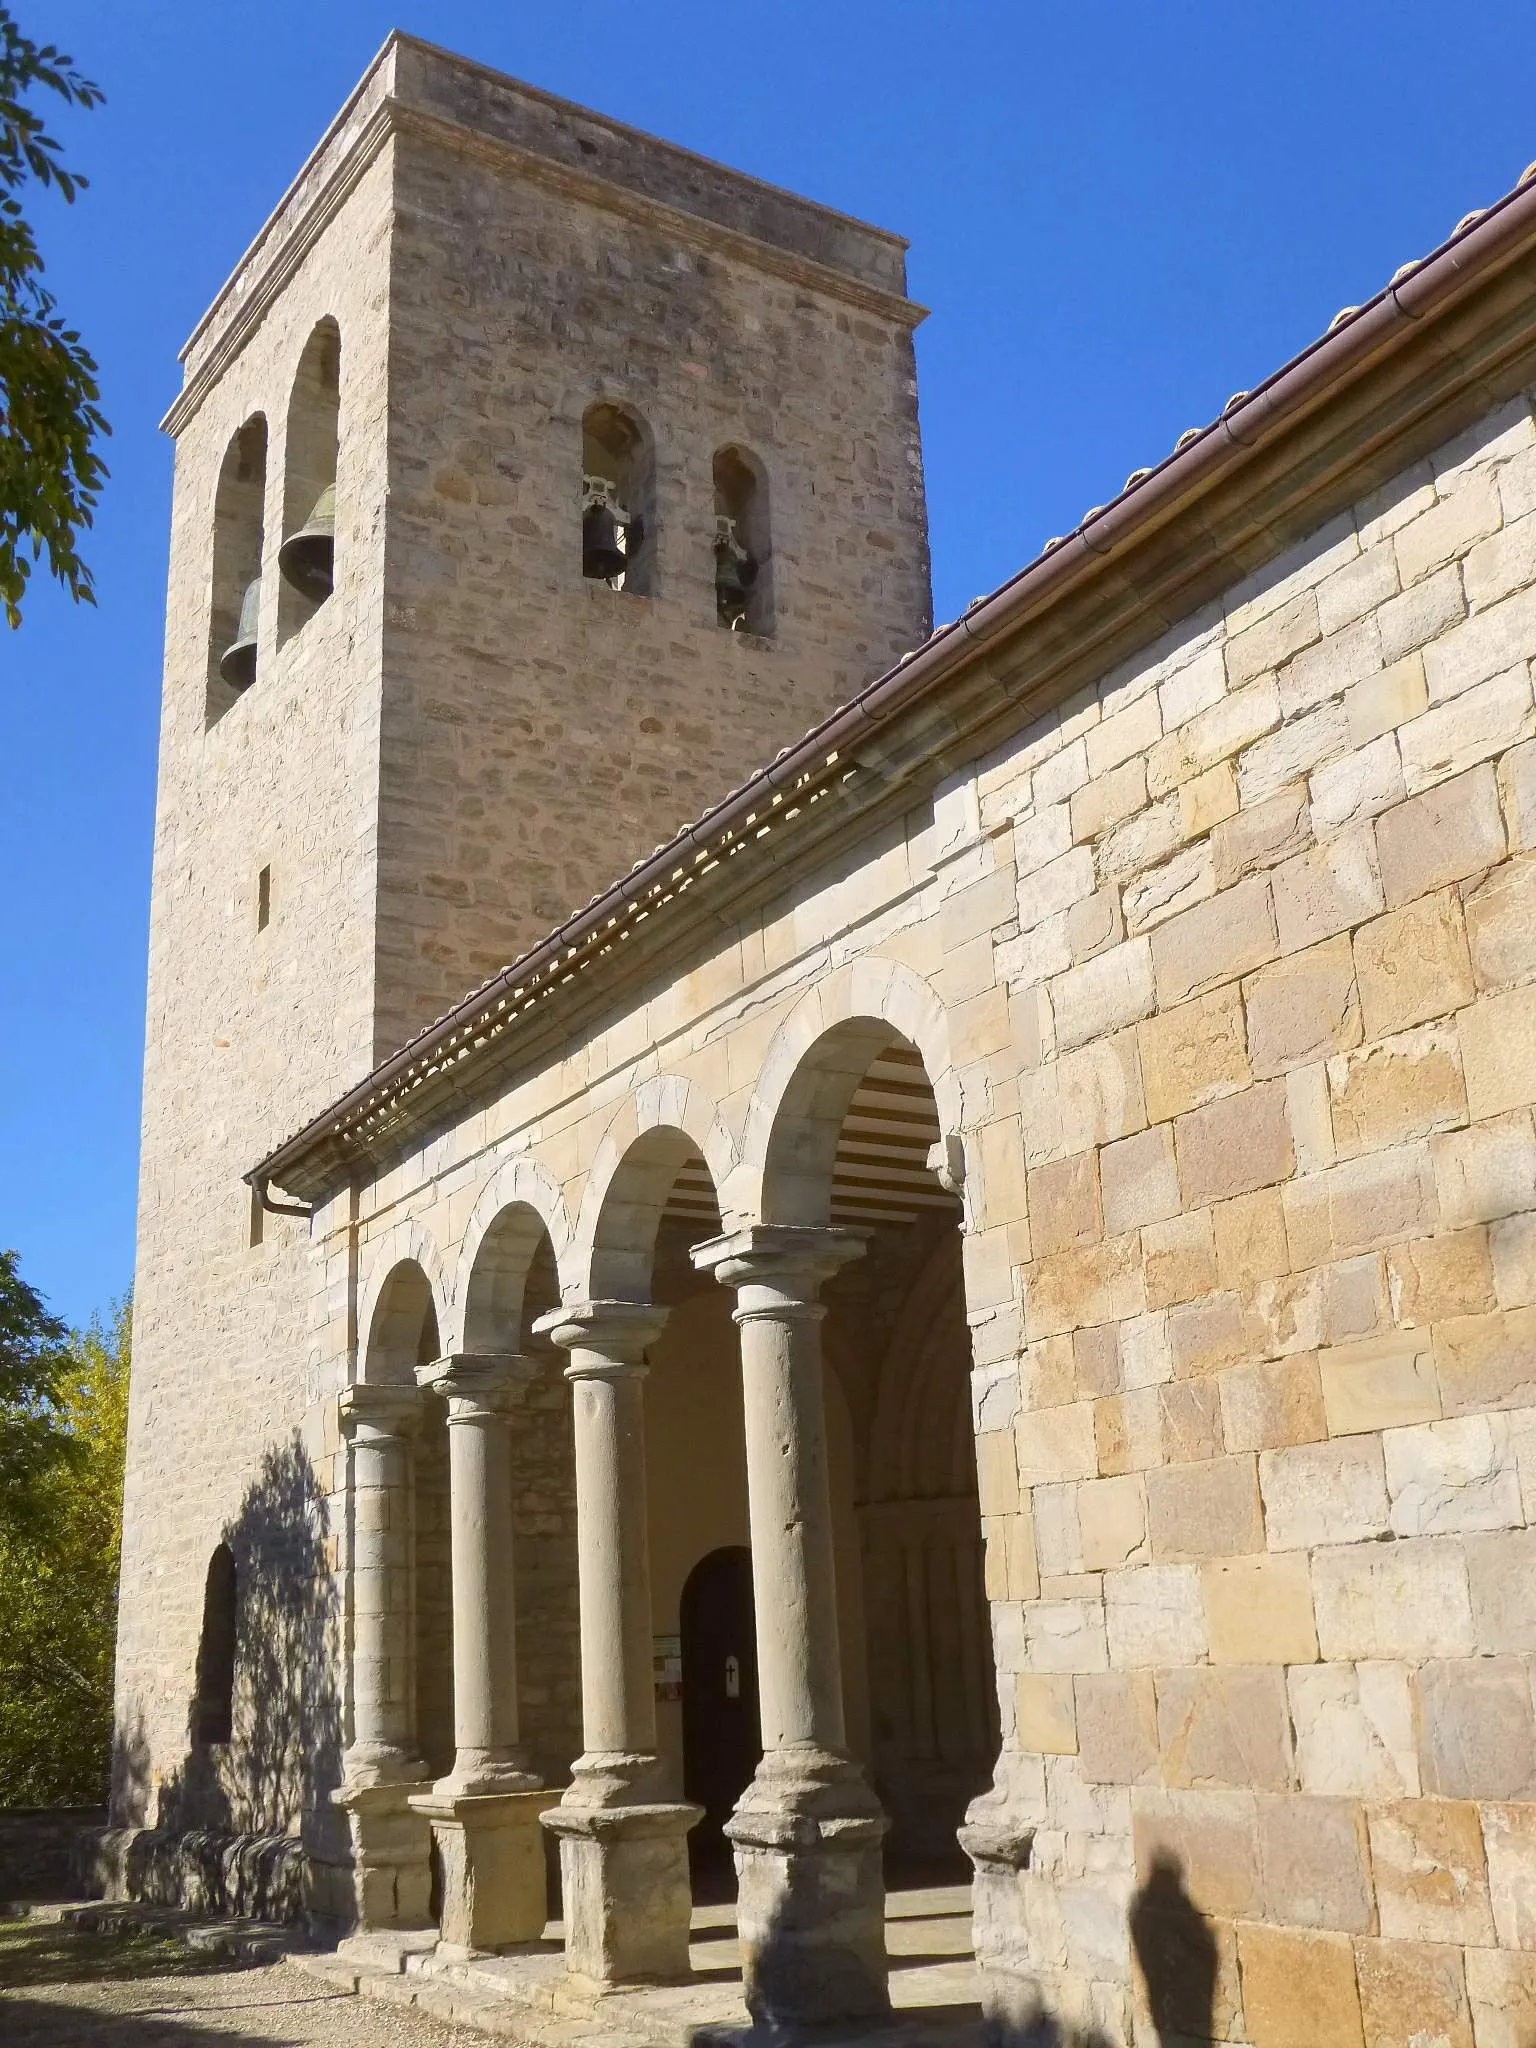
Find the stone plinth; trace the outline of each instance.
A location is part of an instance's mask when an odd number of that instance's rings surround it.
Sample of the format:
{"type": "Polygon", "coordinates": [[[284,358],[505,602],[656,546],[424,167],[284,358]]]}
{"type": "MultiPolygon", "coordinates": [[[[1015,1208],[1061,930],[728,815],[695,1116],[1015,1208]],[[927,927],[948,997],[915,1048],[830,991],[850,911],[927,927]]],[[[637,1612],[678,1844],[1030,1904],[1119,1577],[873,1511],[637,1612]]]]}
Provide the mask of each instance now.
{"type": "Polygon", "coordinates": [[[679,1803],[600,1807],[561,1806],[544,1814],[544,1825],[559,1837],[567,1966],[576,1975],[605,1984],[678,1978],[688,1975],[691,1902],[685,1835],[701,1816],[701,1808],[679,1803]]]}
{"type": "Polygon", "coordinates": [[[424,1789],[420,1781],[343,1787],[333,1797],[348,1814],[351,1835],[356,1926],[362,1930],[423,1928],[430,1924],[430,1830],[426,1819],[412,1809],[412,1795],[424,1789]]]}
{"type": "Polygon", "coordinates": [[[409,1807],[428,1822],[438,1850],[442,1871],[441,1942],[448,1953],[493,1950],[539,1939],[547,1918],[546,1875],[540,1816],[550,1803],[551,1793],[541,1790],[459,1797],[437,1790],[412,1795],[409,1807]]]}

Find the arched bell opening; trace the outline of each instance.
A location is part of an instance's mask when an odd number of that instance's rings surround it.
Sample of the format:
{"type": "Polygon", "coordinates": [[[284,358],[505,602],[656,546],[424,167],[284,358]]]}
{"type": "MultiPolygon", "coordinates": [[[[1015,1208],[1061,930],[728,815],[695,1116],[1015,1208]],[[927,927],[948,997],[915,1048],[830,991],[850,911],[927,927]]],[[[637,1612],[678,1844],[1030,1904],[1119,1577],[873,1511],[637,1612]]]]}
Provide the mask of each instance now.
{"type": "Polygon", "coordinates": [[[255,681],[258,664],[258,640],[267,466],[267,423],[258,413],[246,421],[230,441],[221,466],[215,494],[212,543],[209,648],[205,709],[205,725],[212,726],[255,681]]]}
{"type": "Polygon", "coordinates": [[[741,446],[729,446],[716,452],[713,462],[714,503],[713,572],[717,624],[729,631],[771,635],[774,626],[773,559],[768,476],[759,458],[741,446]]]}
{"type": "Polygon", "coordinates": [[[655,465],[653,436],[638,413],[605,401],[588,407],[582,422],[581,561],[583,578],[635,595],[654,595],[656,550],[655,465]]]}
{"type": "Polygon", "coordinates": [[[881,1019],[854,1019],[836,1026],[808,1049],[784,1093],[769,1138],[762,1196],[768,1221],[858,1230],[866,1235],[865,1255],[842,1268],[823,1288],[829,1464],[838,1541],[838,1594],[849,1740],[866,1766],[892,1824],[886,1847],[892,1885],[965,1878],[969,1870],[955,1840],[969,1801],[989,1785],[1000,1741],[971,1418],[970,1351],[961,1260],[961,1204],[929,1162],[943,1133],[933,1089],[918,1049],[881,1019]]]}
{"type": "Polygon", "coordinates": [[[337,575],[335,554],[340,405],[341,336],[336,322],[328,317],[317,324],[302,353],[290,397],[286,429],[283,507],[283,539],[277,556],[280,582],[278,626],[279,645],[292,636],[331,596],[337,575]]]}
{"type": "Polygon", "coordinates": [[[463,1349],[469,1355],[514,1355],[535,1361],[539,1370],[524,1386],[511,1419],[510,1434],[519,1735],[529,1766],[548,1786],[563,1786],[582,1747],[574,1448],[571,1387],[564,1377],[567,1356],[533,1325],[561,1301],[556,1256],[544,1219],[527,1203],[513,1202],[499,1211],[479,1241],[466,1283],[463,1349]]]}

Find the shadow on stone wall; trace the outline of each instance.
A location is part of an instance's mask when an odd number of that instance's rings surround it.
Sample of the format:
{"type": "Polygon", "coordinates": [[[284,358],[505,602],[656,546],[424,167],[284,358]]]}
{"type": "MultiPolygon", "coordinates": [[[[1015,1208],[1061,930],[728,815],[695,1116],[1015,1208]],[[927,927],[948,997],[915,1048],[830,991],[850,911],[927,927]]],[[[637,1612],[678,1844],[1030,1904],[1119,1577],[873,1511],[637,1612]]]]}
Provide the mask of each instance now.
{"type": "Polygon", "coordinates": [[[114,1737],[111,1810],[115,1825],[100,1841],[93,1873],[111,1895],[294,1920],[304,1911],[307,1862],[333,1867],[346,1861],[346,1826],[329,1802],[341,1775],[341,1710],[336,1688],[338,1629],[328,1506],[298,1432],[286,1444],[271,1448],[223,1535],[236,1565],[237,1623],[231,1740],[209,1745],[194,1740],[198,1701],[189,1700],[187,1750],[179,1766],[152,1782],[148,1744],[141,1723],[118,1729],[114,1737]]]}
{"type": "Polygon", "coordinates": [[[1218,1952],[1211,1926],[1190,1898],[1179,1858],[1160,1851],[1132,1902],[1129,1920],[1132,1943],[1146,1988],[1149,2012],[1161,2044],[1189,2038],[1203,2041],[1215,2038],[1215,2012],[1218,1952]]]}

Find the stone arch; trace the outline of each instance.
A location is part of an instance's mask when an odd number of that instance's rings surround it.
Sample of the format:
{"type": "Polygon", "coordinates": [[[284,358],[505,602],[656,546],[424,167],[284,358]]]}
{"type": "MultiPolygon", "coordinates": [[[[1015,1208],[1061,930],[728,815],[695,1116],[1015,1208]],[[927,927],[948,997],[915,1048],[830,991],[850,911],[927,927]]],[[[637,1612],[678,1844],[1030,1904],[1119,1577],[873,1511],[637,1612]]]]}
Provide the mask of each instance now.
{"type": "Polygon", "coordinates": [[[577,1226],[575,1263],[581,1275],[578,1292],[596,1299],[648,1300],[652,1254],[661,1214],[680,1167],[693,1154],[702,1155],[721,1204],[725,1185],[737,1168],[736,1144],[707,1091],[687,1076],[659,1075],[643,1083],[622,1103],[601,1140],[588,1176],[577,1226]]]}
{"type": "Polygon", "coordinates": [[[881,1052],[902,1041],[919,1053],[935,1099],[943,1143],[958,1145],[961,1131],[961,1091],[952,1067],[947,1013],[929,984],[907,965],[878,956],[869,956],[830,973],[806,994],[783,1022],[769,1045],[747,1120],[740,1171],[723,1196],[733,1211],[770,1223],[823,1225],[828,1221],[833,1163],[841,1124],[860,1080],[881,1052]]]}
{"type": "Polygon", "coordinates": [[[304,343],[289,394],[284,447],[278,622],[279,644],[302,626],[331,596],[336,574],[337,491],[341,432],[342,335],[337,320],[328,315],[317,322],[304,343]]]}
{"type": "Polygon", "coordinates": [[[479,1196],[461,1245],[454,1282],[452,1310],[445,1331],[445,1351],[507,1349],[505,1342],[492,1341],[498,1331],[519,1328],[523,1319],[523,1299],[529,1270],[542,1238],[548,1238],[563,1291],[567,1283],[572,1233],[564,1198],[552,1173],[535,1159],[523,1155],[503,1163],[479,1196]]]}
{"type": "Polygon", "coordinates": [[[414,1366],[419,1362],[420,1341],[428,1312],[438,1339],[449,1326],[449,1301],[441,1260],[432,1238],[419,1224],[401,1224],[384,1236],[370,1265],[370,1276],[360,1292],[358,1321],[360,1377],[365,1383],[411,1385],[414,1366]]]}

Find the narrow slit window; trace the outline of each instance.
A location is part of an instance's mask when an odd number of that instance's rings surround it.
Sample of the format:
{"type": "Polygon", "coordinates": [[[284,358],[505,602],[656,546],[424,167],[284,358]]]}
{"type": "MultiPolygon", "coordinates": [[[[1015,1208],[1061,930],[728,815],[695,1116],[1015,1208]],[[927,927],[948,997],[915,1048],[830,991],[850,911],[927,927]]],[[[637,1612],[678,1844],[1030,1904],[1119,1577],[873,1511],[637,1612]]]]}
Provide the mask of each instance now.
{"type": "Polygon", "coordinates": [[[269,865],[264,865],[259,871],[257,879],[256,900],[256,924],[258,932],[265,930],[270,923],[271,909],[271,870],[269,865]]]}
{"type": "Polygon", "coordinates": [[[230,1546],[221,1542],[212,1553],[206,1573],[202,1626],[197,1665],[197,1686],[192,1733],[194,1742],[206,1745],[227,1744],[232,1738],[237,1626],[237,1569],[230,1546]]]}

